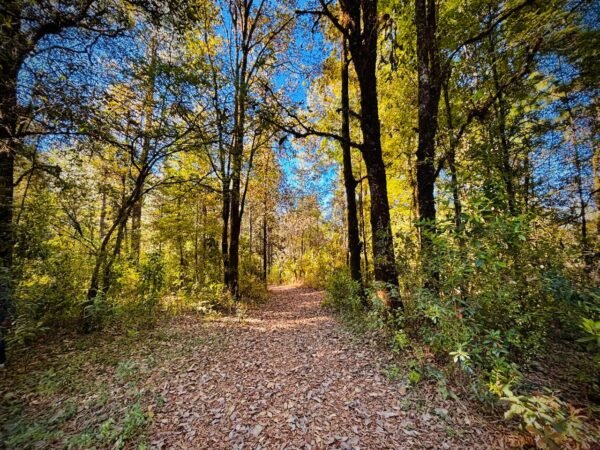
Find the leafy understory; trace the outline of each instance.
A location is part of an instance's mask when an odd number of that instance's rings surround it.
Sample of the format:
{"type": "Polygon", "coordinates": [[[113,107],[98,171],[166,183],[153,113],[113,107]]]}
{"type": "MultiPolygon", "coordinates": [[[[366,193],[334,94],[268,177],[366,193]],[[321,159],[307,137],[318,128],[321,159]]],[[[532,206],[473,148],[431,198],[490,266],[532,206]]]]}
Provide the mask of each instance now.
{"type": "Polygon", "coordinates": [[[600,152],[598,127],[600,11],[598,0],[60,0],[15,0],[0,6],[0,321],[0,445],[12,448],[362,448],[591,448],[598,439],[600,368],[600,152]]]}
{"type": "Polygon", "coordinates": [[[243,322],[233,314],[203,323],[193,316],[180,318],[158,326],[157,330],[132,337],[115,335],[99,342],[91,337],[84,343],[66,339],[62,346],[30,348],[21,367],[3,379],[0,388],[2,398],[3,440],[7,448],[175,448],[233,448],[311,445],[315,448],[458,448],[484,448],[521,439],[517,430],[509,430],[456,395],[433,366],[419,378],[413,375],[424,368],[366,341],[364,337],[350,334],[320,305],[324,295],[311,289],[287,288],[274,290],[267,305],[248,311],[243,322]]]}

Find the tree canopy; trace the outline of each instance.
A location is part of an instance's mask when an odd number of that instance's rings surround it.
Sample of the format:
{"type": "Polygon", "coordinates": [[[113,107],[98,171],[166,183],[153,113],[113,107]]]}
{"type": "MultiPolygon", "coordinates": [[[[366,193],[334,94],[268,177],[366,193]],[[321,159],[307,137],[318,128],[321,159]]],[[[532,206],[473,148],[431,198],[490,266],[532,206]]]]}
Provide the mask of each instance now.
{"type": "Polygon", "coordinates": [[[586,432],[598,418],[569,415],[569,401],[581,407],[598,399],[600,351],[600,149],[598,145],[599,4],[592,0],[338,0],[181,0],[146,2],[131,0],[14,0],[0,6],[0,316],[10,355],[57,332],[92,334],[140,332],[176,315],[244,313],[246,306],[267,298],[267,286],[295,284],[327,289],[326,304],[359,329],[376,329],[396,353],[412,354],[414,380],[434,366],[459,383],[472,383],[472,394],[484,403],[507,402],[510,416],[519,416],[539,446],[589,445],[586,432]],[[580,362],[577,400],[528,391],[523,375],[557,348],[564,349],[580,362]]]}

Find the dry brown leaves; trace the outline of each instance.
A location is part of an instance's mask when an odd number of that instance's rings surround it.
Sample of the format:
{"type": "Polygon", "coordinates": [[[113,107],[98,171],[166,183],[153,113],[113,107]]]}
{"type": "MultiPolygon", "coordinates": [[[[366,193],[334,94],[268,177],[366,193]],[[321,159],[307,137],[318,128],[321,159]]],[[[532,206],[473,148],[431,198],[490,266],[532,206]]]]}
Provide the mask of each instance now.
{"type": "Polygon", "coordinates": [[[324,294],[310,289],[282,287],[272,290],[270,301],[260,309],[252,311],[244,322],[229,316],[197,327],[214,345],[202,345],[167,367],[155,381],[161,384],[157,390],[166,403],[156,409],[151,434],[151,445],[156,448],[255,449],[380,449],[453,448],[486,449],[507,447],[501,424],[489,422],[462,402],[442,400],[426,386],[408,391],[401,381],[392,382],[382,375],[382,370],[389,361],[389,355],[351,337],[320,304],[324,294]]]}

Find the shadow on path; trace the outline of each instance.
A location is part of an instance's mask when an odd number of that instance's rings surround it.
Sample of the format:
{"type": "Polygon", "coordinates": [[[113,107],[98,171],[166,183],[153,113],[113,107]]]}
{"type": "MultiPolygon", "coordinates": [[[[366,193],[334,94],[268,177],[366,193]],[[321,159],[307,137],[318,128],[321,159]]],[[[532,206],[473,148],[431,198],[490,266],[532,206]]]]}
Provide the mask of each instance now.
{"type": "Polygon", "coordinates": [[[292,449],[339,448],[344,449],[501,448],[493,443],[493,434],[476,428],[474,419],[468,417],[464,406],[455,402],[451,408],[432,398],[414,399],[399,382],[390,382],[381,372],[389,362],[389,357],[352,338],[321,305],[324,293],[305,288],[280,287],[271,290],[269,301],[259,309],[251,311],[243,322],[233,317],[223,318],[200,327],[197,333],[207,333],[217,345],[203,346],[171,366],[161,377],[164,383],[160,392],[164,405],[156,410],[151,440],[153,447],[208,449],[292,449]]]}

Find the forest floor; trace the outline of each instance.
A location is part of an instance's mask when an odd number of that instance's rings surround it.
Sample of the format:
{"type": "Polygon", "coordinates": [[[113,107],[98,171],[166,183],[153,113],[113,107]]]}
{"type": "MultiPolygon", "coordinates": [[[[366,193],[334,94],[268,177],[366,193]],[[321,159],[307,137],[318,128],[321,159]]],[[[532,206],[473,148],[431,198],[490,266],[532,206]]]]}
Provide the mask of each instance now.
{"type": "Polygon", "coordinates": [[[102,342],[65,338],[61,346],[47,344],[47,348],[15,356],[22,360],[0,376],[0,439],[7,448],[123,448],[251,449],[425,449],[485,449],[513,447],[522,438],[502,422],[500,413],[488,418],[477,406],[448,393],[450,389],[438,381],[422,381],[413,386],[407,381],[406,366],[396,365],[397,356],[374,345],[367,337],[353,334],[322,306],[323,292],[297,287],[272,288],[268,302],[247,312],[246,317],[222,316],[212,320],[200,320],[195,316],[182,316],[142,336],[104,336],[102,342]]]}

